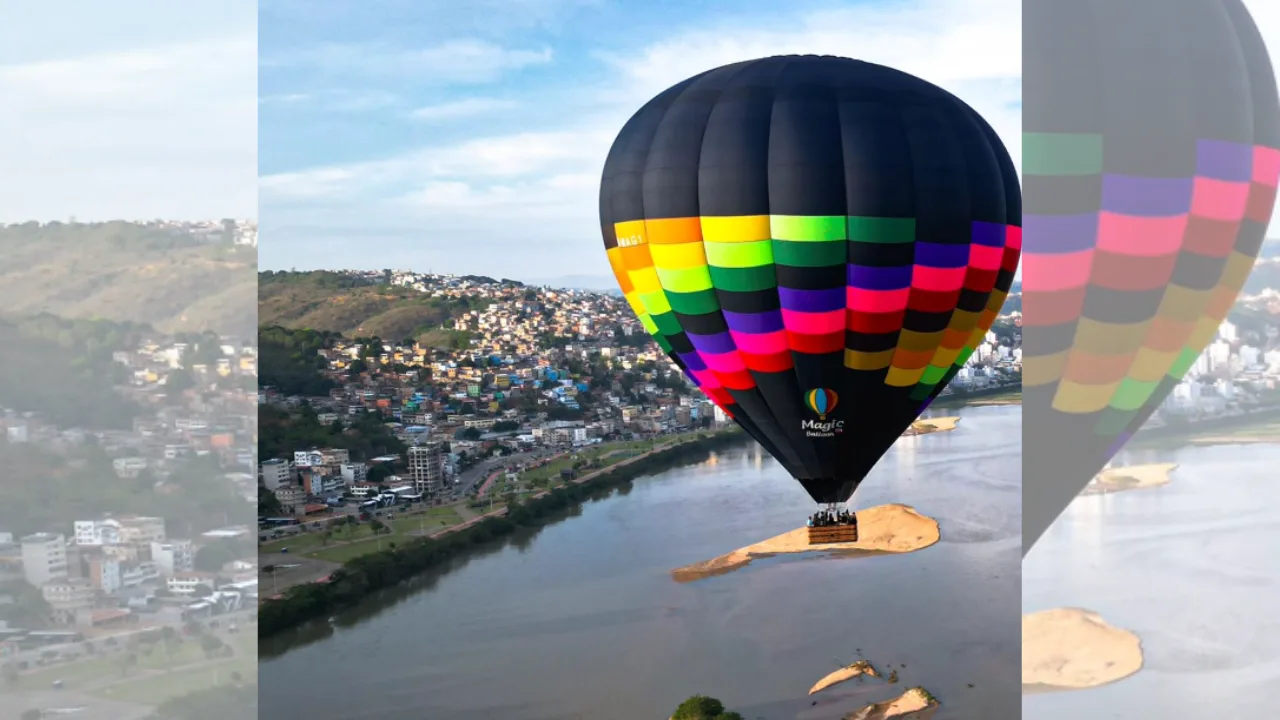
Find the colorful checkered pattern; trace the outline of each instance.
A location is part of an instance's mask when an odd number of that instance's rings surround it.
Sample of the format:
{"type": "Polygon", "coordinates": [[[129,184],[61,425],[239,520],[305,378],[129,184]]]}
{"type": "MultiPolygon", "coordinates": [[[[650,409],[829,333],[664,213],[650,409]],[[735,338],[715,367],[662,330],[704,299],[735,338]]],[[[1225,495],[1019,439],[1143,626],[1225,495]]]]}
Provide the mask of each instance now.
{"type": "Polygon", "coordinates": [[[1245,283],[1258,251],[1257,238],[1241,229],[1247,220],[1265,228],[1275,202],[1280,171],[1280,150],[1202,139],[1195,145],[1196,176],[1181,178],[1148,178],[1103,174],[1104,139],[1098,135],[1028,134],[1024,141],[1027,175],[1101,177],[1102,196],[1098,212],[1076,215],[1027,215],[1025,225],[1037,240],[1025,259],[1024,306],[1026,327],[1074,328],[1074,340],[1069,347],[1047,347],[1030,343],[1024,349],[1024,386],[1054,388],[1052,408],[1059,413],[1095,416],[1094,431],[1098,436],[1119,439],[1114,452],[1183,377],[1213,337],[1245,283]],[[1089,302],[1090,294],[1104,290],[1110,302],[1089,302]]]}
{"type": "Polygon", "coordinates": [[[790,373],[796,355],[839,355],[848,370],[882,371],[885,385],[907,389],[922,405],[936,395],[966,362],[995,319],[1006,298],[1021,250],[1021,228],[974,222],[969,244],[930,244],[915,241],[913,218],[756,216],[643,220],[615,224],[616,235],[627,243],[608,249],[610,264],[629,304],[661,347],[671,353],[675,338],[683,334],[695,350],[677,355],[690,376],[711,399],[729,412],[734,402],[725,390],[750,390],[757,385],[752,373],[790,373]],[[779,265],[800,268],[845,267],[847,280],[845,286],[814,290],[779,286],[775,269],[779,265]],[[753,314],[723,313],[715,291],[776,294],[779,309],[753,314]],[[912,263],[889,268],[852,262],[885,243],[900,244],[911,249],[912,263]],[[714,335],[686,334],[675,314],[699,315],[722,311],[727,331],[714,335]],[[960,306],[962,290],[981,300],[960,306]],[[882,350],[864,350],[868,341],[882,345],[882,350]]]}

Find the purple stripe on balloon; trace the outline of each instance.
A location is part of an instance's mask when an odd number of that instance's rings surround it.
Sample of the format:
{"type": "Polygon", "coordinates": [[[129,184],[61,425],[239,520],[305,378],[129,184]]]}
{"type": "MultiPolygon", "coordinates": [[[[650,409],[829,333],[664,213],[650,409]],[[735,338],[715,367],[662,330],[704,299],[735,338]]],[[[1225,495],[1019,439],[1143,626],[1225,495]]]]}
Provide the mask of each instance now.
{"type": "Polygon", "coordinates": [[[912,278],[912,266],[890,267],[873,267],[849,264],[847,268],[847,283],[849,287],[868,290],[896,290],[910,287],[912,278]]]}
{"type": "Polygon", "coordinates": [[[1024,215],[1024,252],[1032,254],[1063,254],[1080,252],[1094,248],[1098,226],[1098,215],[1094,213],[1076,215],[1024,215]]]}
{"type": "Polygon", "coordinates": [[[949,244],[929,243],[917,241],[914,245],[914,260],[916,265],[937,268],[954,268],[967,266],[969,261],[970,247],[968,243],[962,244],[949,244]]]}
{"type": "Polygon", "coordinates": [[[779,287],[778,292],[782,309],[803,312],[827,312],[844,309],[846,300],[846,291],[844,287],[839,288],[812,290],[804,290],[779,287]]]}
{"type": "Polygon", "coordinates": [[[982,222],[974,222],[972,225],[971,240],[973,244],[995,247],[1004,247],[1006,243],[1006,226],[1001,224],[982,222]]]}
{"type": "Polygon", "coordinates": [[[686,333],[688,338],[700,354],[704,353],[717,355],[732,352],[737,349],[735,344],[728,332],[724,332],[711,335],[699,335],[691,333],[686,333]]]}
{"type": "Polygon", "coordinates": [[[679,358],[685,365],[689,373],[699,372],[707,369],[707,367],[697,351],[690,353],[678,353],[679,358]]]}
{"type": "Polygon", "coordinates": [[[784,329],[784,322],[780,311],[774,310],[760,313],[741,313],[726,311],[722,311],[726,324],[731,331],[747,334],[762,334],[776,332],[784,329]]]}
{"type": "Polygon", "coordinates": [[[1247,182],[1251,180],[1252,174],[1254,148],[1250,145],[1218,140],[1197,140],[1197,176],[1235,182],[1247,182]]]}
{"type": "Polygon", "coordinates": [[[1102,196],[1100,207],[1102,211],[1130,216],[1151,217],[1166,217],[1185,214],[1190,211],[1193,183],[1193,178],[1152,178],[1109,174],[1102,177],[1102,196]]]}

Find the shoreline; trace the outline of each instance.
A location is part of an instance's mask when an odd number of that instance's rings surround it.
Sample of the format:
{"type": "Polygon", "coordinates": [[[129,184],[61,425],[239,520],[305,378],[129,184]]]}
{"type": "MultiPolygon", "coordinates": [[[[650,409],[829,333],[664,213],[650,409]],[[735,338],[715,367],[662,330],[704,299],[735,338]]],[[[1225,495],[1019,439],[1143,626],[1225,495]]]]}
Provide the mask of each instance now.
{"type": "Polygon", "coordinates": [[[1144,653],[1140,638],[1133,632],[1110,625],[1097,613],[1081,608],[1057,608],[1022,615],[1022,686],[1024,695],[1092,689],[1120,681],[1137,673],[1144,667],[1144,653]]]}
{"type": "Polygon", "coordinates": [[[922,687],[911,687],[896,697],[880,702],[869,704],[844,716],[841,720],[930,720],[941,703],[922,687]]]}
{"type": "Polygon", "coordinates": [[[888,504],[857,511],[859,530],[859,540],[855,542],[826,544],[815,546],[809,546],[807,528],[801,527],[737,549],[713,558],[677,568],[671,571],[672,579],[678,583],[686,583],[726,574],[741,569],[755,560],[784,555],[824,554],[836,557],[849,558],[903,554],[920,551],[937,543],[941,539],[937,521],[919,513],[912,507],[898,504],[888,504]]]}

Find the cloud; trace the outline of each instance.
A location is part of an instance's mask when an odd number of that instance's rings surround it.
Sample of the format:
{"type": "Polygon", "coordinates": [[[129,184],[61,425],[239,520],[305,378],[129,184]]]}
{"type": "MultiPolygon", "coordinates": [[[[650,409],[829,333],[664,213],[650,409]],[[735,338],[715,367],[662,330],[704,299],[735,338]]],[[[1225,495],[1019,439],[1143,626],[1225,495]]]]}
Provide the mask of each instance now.
{"type": "Polygon", "coordinates": [[[0,222],[61,219],[74,215],[83,220],[256,216],[257,104],[256,27],[238,33],[140,49],[67,57],[34,58],[0,65],[0,155],[6,164],[0,176],[0,222]]]}
{"type": "Polygon", "coordinates": [[[475,97],[423,107],[413,111],[412,115],[419,120],[430,121],[447,121],[478,116],[513,109],[520,106],[515,101],[495,98],[475,97]]]}
{"type": "MultiPolygon", "coordinates": [[[[992,124],[1016,160],[1020,162],[1021,17],[1019,0],[923,0],[879,7],[865,6],[803,15],[787,29],[745,19],[673,33],[661,41],[627,54],[602,52],[595,55],[608,71],[609,80],[594,87],[571,89],[545,103],[563,109],[558,122],[454,142],[429,144],[383,160],[307,170],[267,177],[262,188],[282,231],[307,224],[307,213],[322,205],[363,208],[343,224],[350,236],[413,234],[417,245],[386,243],[381,250],[409,265],[422,260],[423,248],[438,248],[481,237],[486,244],[547,243],[575,251],[575,272],[603,272],[606,265],[600,252],[596,192],[605,154],[626,118],[659,91],[694,74],[732,62],[770,55],[797,53],[844,55],[900,68],[942,86],[968,102],[992,124]]],[[[556,274],[552,267],[528,267],[533,260],[524,256],[465,259],[476,269],[488,263],[494,273],[556,274]]],[[[273,264],[270,240],[263,245],[265,264],[273,264]]],[[[434,107],[467,107],[464,101],[434,107]]]]}
{"type": "Polygon", "coordinates": [[[508,72],[551,62],[553,55],[551,48],[530,49],[510,49],[489,41],[472,39],[459,39],[419,48],[405,48],[384,44],[329,44],[263,59],[262,66],[268,68],[299,68],[334,79],[356,75],[375,76],[392,76],[423,85],[468,84],[491,82],[508,72]]]}

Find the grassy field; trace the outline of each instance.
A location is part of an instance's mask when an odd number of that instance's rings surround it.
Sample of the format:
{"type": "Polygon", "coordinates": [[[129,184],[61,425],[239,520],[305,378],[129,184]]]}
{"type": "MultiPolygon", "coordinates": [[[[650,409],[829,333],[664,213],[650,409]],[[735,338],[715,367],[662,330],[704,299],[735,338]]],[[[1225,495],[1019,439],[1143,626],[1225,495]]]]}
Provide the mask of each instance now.
{"type": "Polygon", "coordinates": [[[325,532],[300,533],[292,537],[260,544],[260,553],[277,553],[287,547],[290,553],[321,560],[341,563],[356,557],[387,547],[390,542],[403,544],[425,533],[462,523],[462,518],[453,507],[434,507],[424,512],[407,515],[400,515],[383,523],[391,527],[391,532],[375,535],[369,522],[362,522],[352,526],[343,525],[333,531],[326,542],[325,532]]]}
{"type": "Polygon", "coordinates": [[[253,682],[257,675],[257,636],[250,631],[236,636],[230,643],[236,650],[234,657],[207,662],[194,639],[184,643],[184,656],[186,662],[168,665],[168,670],[132,680],[126,680],[103,688],[93,693],[103,698],[152,706],[157,705],[169,699],[197,691],[231,683],[236,673],[244,680],[253,682]],[[192,655],[186,652],[186,645],[192,646],[195,651],[192,655]]]}

